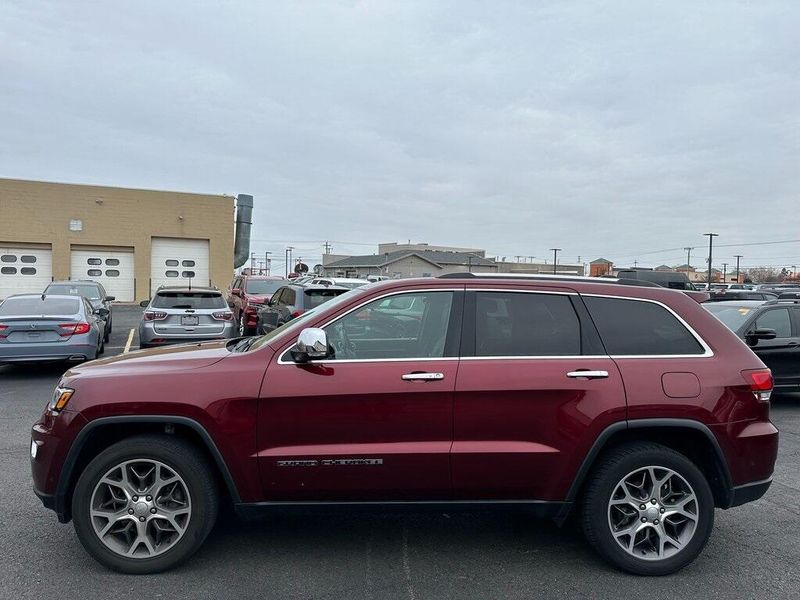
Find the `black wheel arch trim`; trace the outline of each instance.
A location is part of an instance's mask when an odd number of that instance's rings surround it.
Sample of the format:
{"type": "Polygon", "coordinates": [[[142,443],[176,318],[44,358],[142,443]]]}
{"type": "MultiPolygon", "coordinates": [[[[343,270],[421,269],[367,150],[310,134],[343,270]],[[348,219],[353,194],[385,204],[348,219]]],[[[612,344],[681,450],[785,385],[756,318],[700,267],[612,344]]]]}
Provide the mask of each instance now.
{"type": "Polygon", "coordinates": [[[606,446],[610,438],[615,434],[624,430],[651,428],[687,428],[701,432],[706,437],[713,447],[718,463],[721,467],[725,496],[720,508],[730,508],[733,502],[734,488],[727,460],[719,442],[709,427],[703,423],[692,419],[672,418],[646,418],[644,419],[632,419],[611,424],[601,432],[584,459],[569,489],[566,500],[571,503],[576,500],[581,487],[599,455],[606,446]]]}
{"type": "Polygon", "coordinates": [[[90,421],[80,430],[70,448],[61,469],[52,506],[61,522],[68,522],[71,518],[71,511],[67,505],[67,495],[70,489],[76,463],[83,447],[87,442],[92,431],[100,427],[124,423],[176,424],[188,427],[198,434],[208,450],[221,474],[227,490],[235,504],[241,502],[237,487],[222,455],[210,434],[200,423],[193,419],[181,416],[153,415],[125,415],[119,416],[102,417],[90,421]]]}

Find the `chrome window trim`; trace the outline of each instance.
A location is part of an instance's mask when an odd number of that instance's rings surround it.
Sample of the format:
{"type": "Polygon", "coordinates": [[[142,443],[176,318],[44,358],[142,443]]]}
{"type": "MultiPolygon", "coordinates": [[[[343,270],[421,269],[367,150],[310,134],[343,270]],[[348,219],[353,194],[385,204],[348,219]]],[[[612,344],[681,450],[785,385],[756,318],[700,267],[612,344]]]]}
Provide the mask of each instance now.
{"type": "MultiPolygon", "coordinates": [[[[455,292],[464,291],[464,286],[460,287],[407,289],[390,292],[377,296],[373,297],[366,301],[361,303],[338,316],[317,326],[322,329],[329,326],[353,312],[375,301],[381,300],[387,297],[403,294],[411,294],[433,292],[455,292]]],[[[459,357],[437,357],[429,358],[397,358],[375,359],[353,359],[331,360],[315,360],[307,364],[324,364],[329,363],[333,364],[356,363],[387,362],[407,362],[453,360],[459,360],[459,357]]],[[[289,360],[285,360],[285,356],[291,351],[291,345],[281,352],[277,365],[298,365],[293,361],[289,360]]]]}
{"type": "Polygon", "coordinates": [[[594,294],[588,293],[581,296],[591,297],[608,298],[652,303],[660,306],[665,309],[678,320],[703,348],[704,352],[696,354],[647,354],[627,355],[609,354],[610,358],[615,359],[658,359],[677,358],[681,359],[690,358],[708,358],[714,356],[714,352],[701,336],[679,315],[675,311],[665,304],[657,300],[645,298],[638,298],[606,294],[594,294]]]}

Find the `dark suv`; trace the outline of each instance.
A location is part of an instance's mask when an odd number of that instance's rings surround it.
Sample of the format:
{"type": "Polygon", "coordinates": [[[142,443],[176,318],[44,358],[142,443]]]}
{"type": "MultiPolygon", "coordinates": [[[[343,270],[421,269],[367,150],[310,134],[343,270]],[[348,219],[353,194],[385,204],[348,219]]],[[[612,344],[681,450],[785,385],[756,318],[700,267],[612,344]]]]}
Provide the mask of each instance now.
{"type": "Polygon", "coordinates": [[[462,276],[387,281],[358,288],[288,322],[268,335],[128,354],[75,367],[64,375],[32,432],[31,459],[35,492],[63,523],[72,519],[82,546],[103,565],[132,574],[164,570],[190,557],[212,530],[220,503],[230,501],[239,515],[250,516],[276,507],[389,503],[422,506],[521,506],[562,523],[571,513],[579,520],[591,545],[612,564],[631,573],[655,575],[677,571],[698,556],[711,534],[716,508],[727,509],[760,498],[770,486],[779,434],[768,418],[772,374],[740,339],[687,294],[663,288],[594,279],[462,276]]]}
{"type": "Polygon", "coordinates": [[[64,295],[83,296],[88,300],[94,310],[103,309],[104,329],[103,340],[108,343],[113,326],[113,316],[112,303],[116,297],[107,295],[105,289],[100,283],[90,280],[69,280],[67,281],[55,281],[49,284],[44,291],[45,295],[64,295]]]}
{"type": "Polygon", "coordinates": [[[351,289],[339,286],[329,286],[319,285],[315,286],[287,285],[278,289],[263,308],[259,310],[257,320],[257,332],[261,334],[268,333],[306,312],[340,295],[348,292],[351,289]]]}

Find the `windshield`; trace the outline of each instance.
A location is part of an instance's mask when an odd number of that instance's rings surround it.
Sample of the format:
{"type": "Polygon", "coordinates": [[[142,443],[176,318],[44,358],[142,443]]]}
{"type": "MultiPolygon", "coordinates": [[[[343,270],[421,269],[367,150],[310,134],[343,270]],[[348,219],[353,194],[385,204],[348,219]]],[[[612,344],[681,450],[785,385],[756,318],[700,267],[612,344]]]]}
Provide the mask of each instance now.
{"type": "Polygon", "coordinates": [[[247,280],[245,286],[245,291],[249,294],[272,294],[279,288],[287,282],[285,280],[277,279],[272,280],[262,279],[254,279],[250,280],[247,280]]]}
{"type": "Polygon", "coordinates": [[[276,328],[276,329],[262,336],[249,346],[247,350],[255,350],[264,346],[271,340],[285,333],[302,327],[314,317],[324,311],[334,310],[340,305],[347,302],[354,297],[354,294],[359,294],[363,293],[364,289],[358,289],[343,293],[337,297],[325,303],[320,307],[310,310],[276,328]]]}
{"type": "Polygon", "coordinates": [[[152,301],[152,308],[181,309],[211,309],[226,308],[227,304],[221,294],[217,293],[187,292],[159,292],[152,301]]]}
{"type": "Polygon", "coordinates": [[[52,284],[46,288],[45,293],[50,294],[67,295],[82,296],[92,300],[96,300],[100,299],[100,294],[98,286],[91,284],[71,283],[69,284],[52,284]]]}
{"type": "Polygon", "coordinates": [[[50,315],[72,315],[80,312],[80,302],[76,299],[47,297],[37,296],[35,297],[13,297],[7,299],[0,304],[0,316],[50,315]]]}
{"type": "Polygon", "coordinates": [[[739,305],[716,304],[712,303],[710,304],[703,304],[703,307],[716,317],[731,330],[736,331],[743,325],[754,309],[755,308],[739,305]]]}

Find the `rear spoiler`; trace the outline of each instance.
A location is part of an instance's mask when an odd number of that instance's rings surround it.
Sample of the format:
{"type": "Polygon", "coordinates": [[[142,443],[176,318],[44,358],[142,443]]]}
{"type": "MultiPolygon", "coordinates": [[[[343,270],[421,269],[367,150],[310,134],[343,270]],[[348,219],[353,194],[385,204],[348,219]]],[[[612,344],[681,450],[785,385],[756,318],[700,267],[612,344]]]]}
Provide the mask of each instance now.
{"type": "Polygon", "coordinates": [[[700,291],[684,291],[688,296],[692,298],[699,303],[705,302],[710,299],[710,295],[708,292],[700,291]]]}

